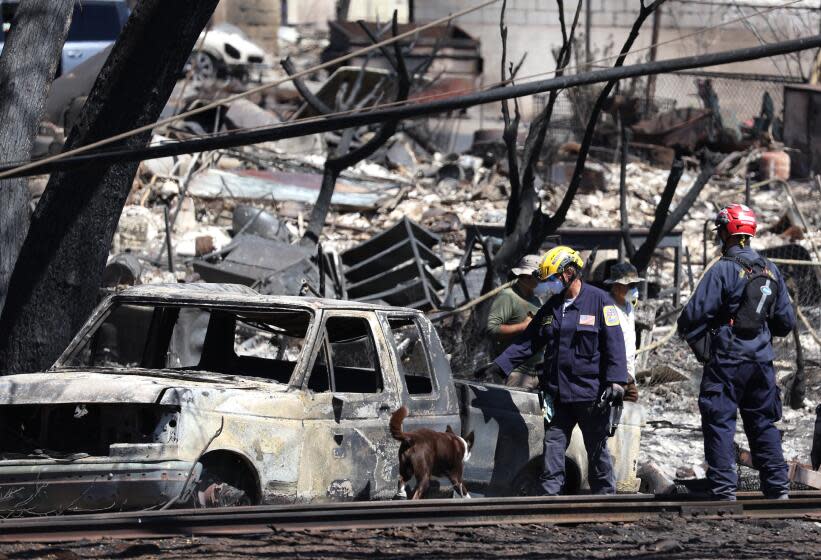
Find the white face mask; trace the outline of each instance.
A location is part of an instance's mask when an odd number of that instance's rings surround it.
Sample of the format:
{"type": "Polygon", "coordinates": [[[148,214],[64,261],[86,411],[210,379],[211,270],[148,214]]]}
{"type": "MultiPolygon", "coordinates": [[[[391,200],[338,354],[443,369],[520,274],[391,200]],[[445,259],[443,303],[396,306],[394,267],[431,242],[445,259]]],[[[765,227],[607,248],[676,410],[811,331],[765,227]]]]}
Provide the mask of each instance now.
{"type": "Polygon", "coordinates": [[[534,291],[536,296],[542,299],[548,298],[563,291],[563,286],[561,282],[557,280],[549,280],[544,282],[540,282],[536,287],[534,291]]]}
{"type": "Polygon", "coordinates": [[[634,307],[636,307],[638,302],[639,296],[639,292],[638,287],[633,286],[628,289],[626,296],[626,301],[630,303],[634,307]]]}

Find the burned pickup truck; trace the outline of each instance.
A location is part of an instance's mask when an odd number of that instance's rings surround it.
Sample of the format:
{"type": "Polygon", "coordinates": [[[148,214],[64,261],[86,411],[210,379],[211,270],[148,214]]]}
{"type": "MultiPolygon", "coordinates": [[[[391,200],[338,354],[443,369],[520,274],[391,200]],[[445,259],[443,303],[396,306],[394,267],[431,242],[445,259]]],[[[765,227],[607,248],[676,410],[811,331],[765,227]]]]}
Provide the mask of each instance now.
{"type": "MultiPolygon", "coordinates": [[[[405,403],[410,411],[405,430],[421,427],[475,431],[476,442],[464,479],[472,494],[497,495],[527,493],[540,464],[543,416],[539,394],[495,385],[453,381],[446,355],[429,320],[417,310],[333,300],[260,295],[247,287],[213,284],[138,286],[109,297],[97,309],[53,367],[45,372],[0,377],[0,510],[37,513],[155,508],[170,504],[209,507],[248,504],[392,498],[396,492],[398,443],[389,436],[389,415],[405,403]]],[[[584,461],[572,453],[569,462],[578,464],[576,486],[583,486],[584,461]]],[[[632,450],[626,460],[628,475],[635,478],[632,450]]]]}

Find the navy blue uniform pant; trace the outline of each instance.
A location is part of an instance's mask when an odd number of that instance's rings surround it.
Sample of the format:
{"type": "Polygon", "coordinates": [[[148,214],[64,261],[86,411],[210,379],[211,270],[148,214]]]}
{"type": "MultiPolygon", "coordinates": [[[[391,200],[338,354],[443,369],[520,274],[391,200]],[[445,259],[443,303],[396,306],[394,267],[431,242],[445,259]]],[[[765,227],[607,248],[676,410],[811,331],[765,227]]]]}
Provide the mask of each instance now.
{"type": "Polygon", "coordinates": [[[549,427],[545,432],[544,443],[544,467],[541,479],[542,490],[545,495],[555,495],[559,493],[565,481],[565,453],[570,441],[573,428],[578,424],[582,433],[588,457],[588,475],[591,491],[596,494],[615,494],[615,483],[610,454],[607,448],[609,411],[603,411],[595,407],[594,403],[555,403],[555,414],[549,427]]]}
{"type": "Polygon", "coordinates": [[[734,499],[737,486],[737,471],[734,445],[737,411],[739,409],[755,467],[759,471],[762,491],[768,497],[774,498],[789,492],[788,468],[784,460],[781,443],[781,436],[774,423],[781,418],[782,409],[779,391],[776,385],[774,369],[771,362],[765,363],[742,361],[724,361],[713,359],[704,368],[699,399],[699,408],[701,413],[705,455],[708,466],[707,477],[710,484],[710,491],[717,499],[734,499]]]}

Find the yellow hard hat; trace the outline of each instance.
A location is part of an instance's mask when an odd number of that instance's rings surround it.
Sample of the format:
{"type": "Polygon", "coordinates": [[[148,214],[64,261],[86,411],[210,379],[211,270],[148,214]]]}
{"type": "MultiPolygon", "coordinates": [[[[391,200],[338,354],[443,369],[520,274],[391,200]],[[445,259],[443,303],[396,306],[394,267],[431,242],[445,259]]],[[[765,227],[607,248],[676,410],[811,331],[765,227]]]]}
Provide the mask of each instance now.
{"type": "Polygon", "coordinates": [[[563,272],[566,267],[571,264],[575,265],[580,271],[583,267],[584,263],[578,252],[567,246],[558,246],[549,250],[543,257],[538,269],[538,276],[539,280],[544,281],[555,274],[559,274],[563,272]]]}

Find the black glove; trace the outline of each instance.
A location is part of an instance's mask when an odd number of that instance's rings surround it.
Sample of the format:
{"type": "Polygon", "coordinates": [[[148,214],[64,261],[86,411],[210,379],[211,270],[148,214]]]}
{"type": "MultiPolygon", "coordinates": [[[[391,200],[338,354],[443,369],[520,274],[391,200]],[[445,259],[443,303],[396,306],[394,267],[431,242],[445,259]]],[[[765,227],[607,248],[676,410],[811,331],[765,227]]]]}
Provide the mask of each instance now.
{"type": "Polygon", "coordinates": [[[494,362],[488,364],[479,368],[474,372],[474,376],[476,379],[483,380],[489,376],[493,379],[493,376],[497,375],[502,378],[505,377],[503,369],[499,365],[494,362]]]}
{"type": "Polygon", "coordinates": [[[607,406],[617,406],[622,404],[624,398],[625,392],[624,388],[619,383],[612,383],[603,392],[598,404],[598,407],[603,409],[607,406]]]}

